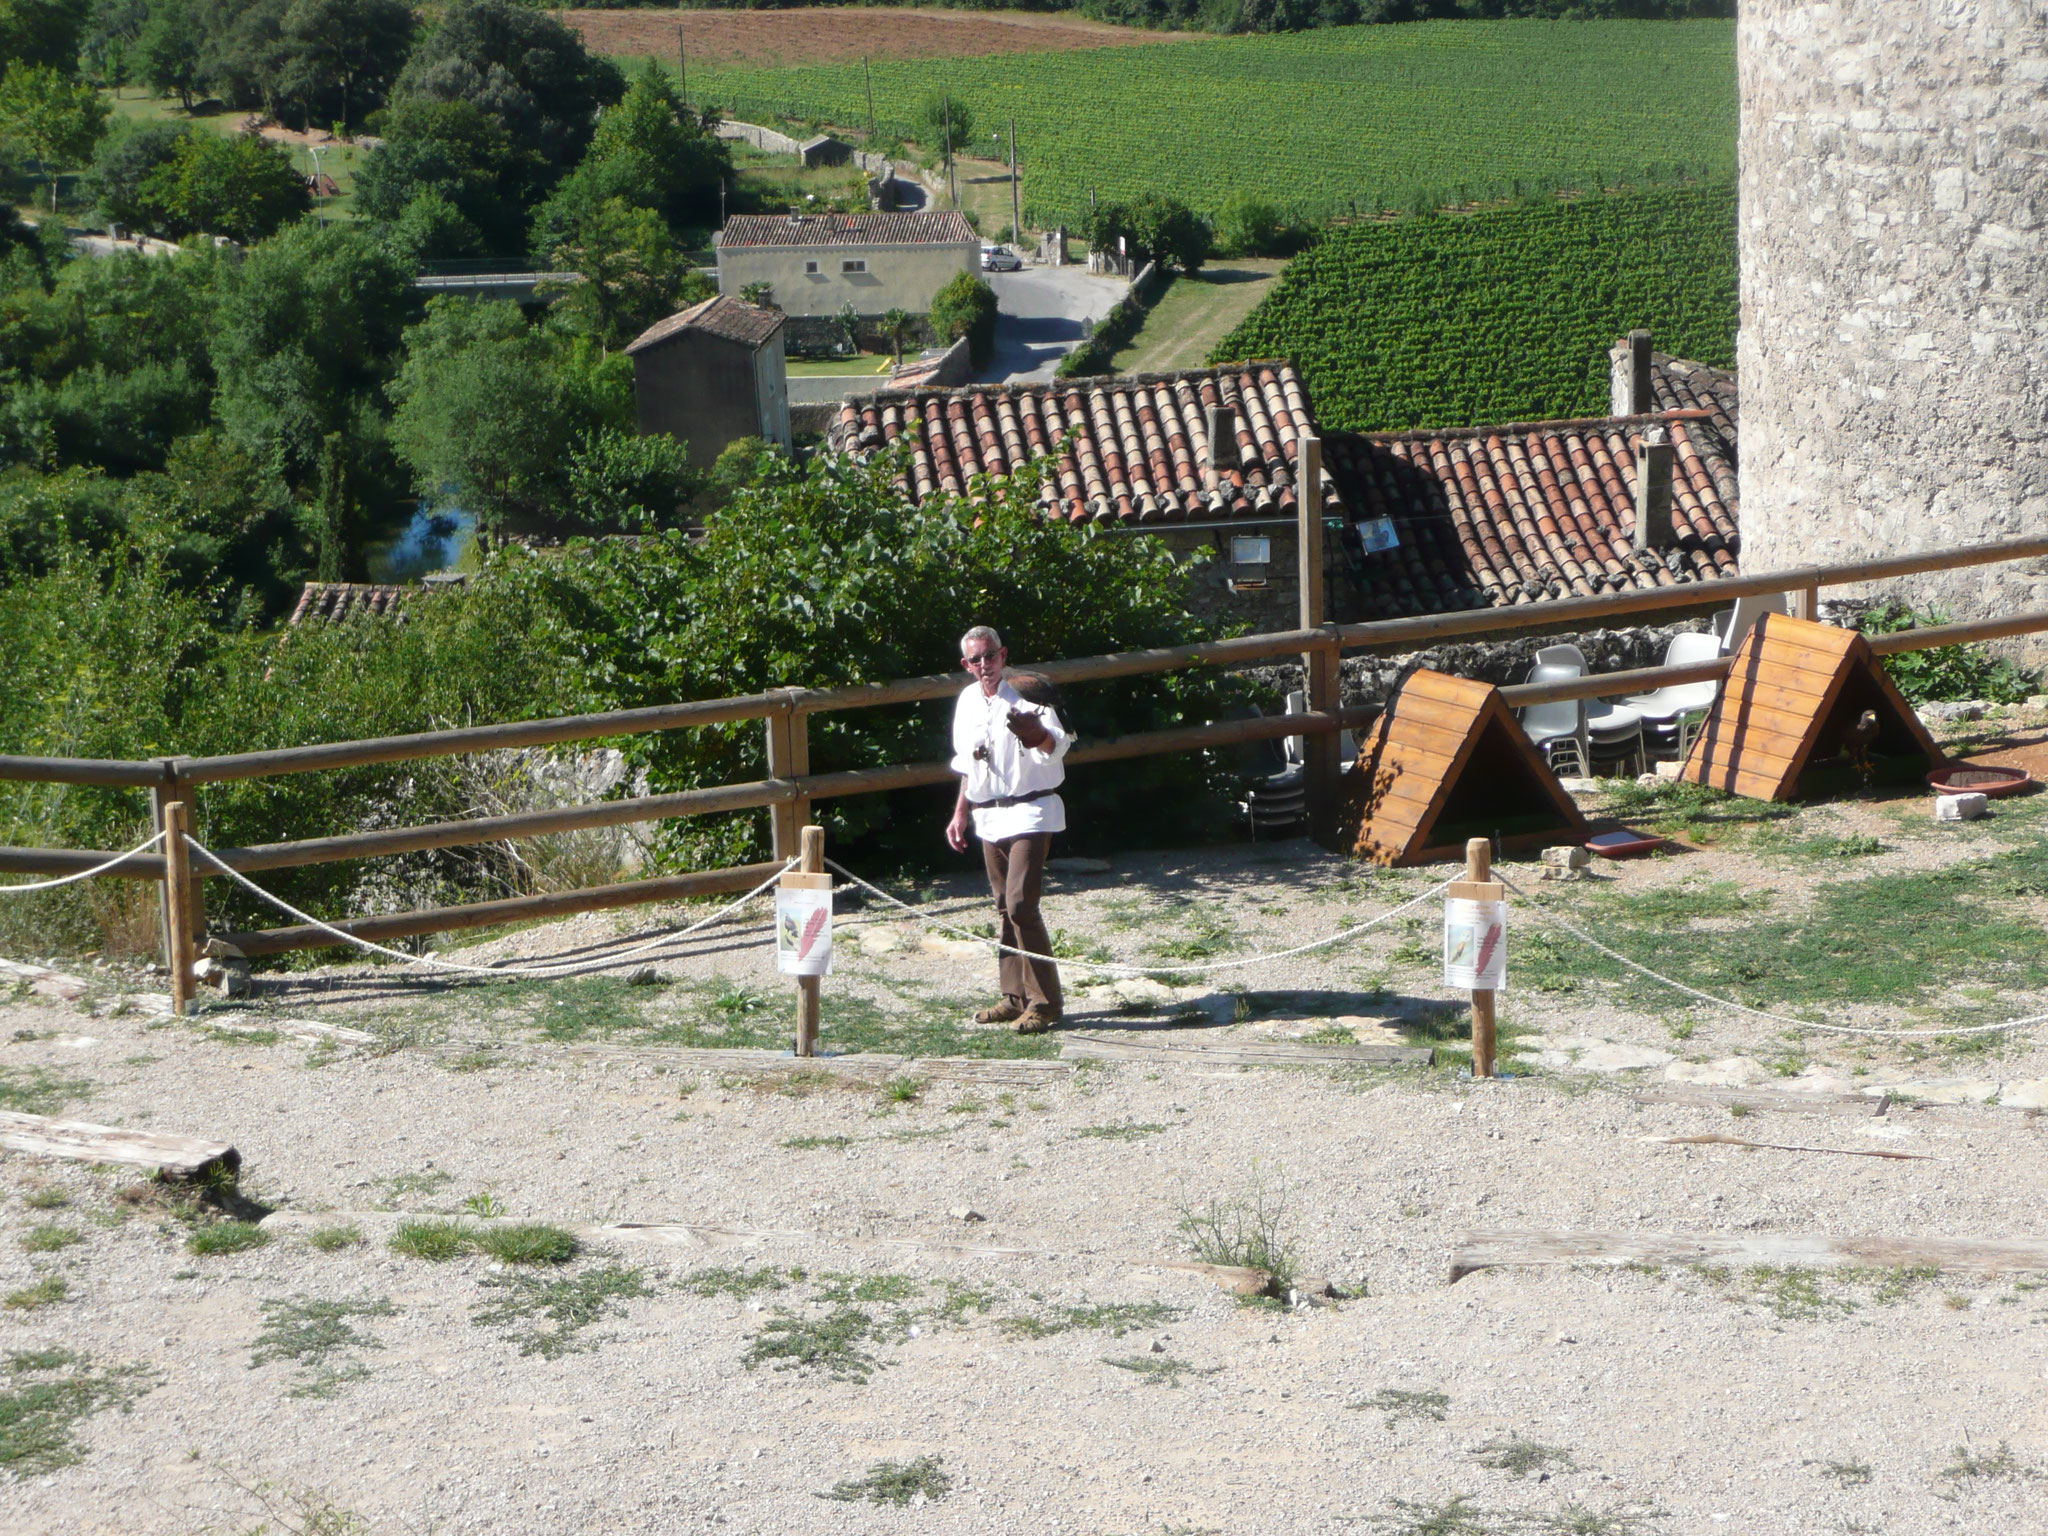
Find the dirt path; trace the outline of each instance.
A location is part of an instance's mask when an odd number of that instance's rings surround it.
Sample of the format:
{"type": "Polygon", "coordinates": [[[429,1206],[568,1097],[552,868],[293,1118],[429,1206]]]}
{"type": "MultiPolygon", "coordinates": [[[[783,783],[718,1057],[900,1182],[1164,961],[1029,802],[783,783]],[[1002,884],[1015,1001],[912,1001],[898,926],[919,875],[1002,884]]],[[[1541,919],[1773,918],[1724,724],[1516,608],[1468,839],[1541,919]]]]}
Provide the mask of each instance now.
{"type": "Polygon", "coordinates": [[[1168,371],[1206,366],[1210,351],[1261,301],[1286,266],[1286,261],[1256,258],[1222,258],[1194,277],[1177,277],[1146,317],[1143,328],[1114,359],[1113,370],[1120,373],[1168,371]]]}
{"type": "Polygon", "coordinates": [[[1126,46],[1190,40],[1190,34],[1117,27],[1072,17],[1019,11],[995,13],[924,8],[818,7],[787,10],[573,10],[560,13],[564,22],[580,32],[591,51],[616,56],[675,57],[679,25],[690,61],[776,66],[872,59],[925,59],[1126,46]]]}

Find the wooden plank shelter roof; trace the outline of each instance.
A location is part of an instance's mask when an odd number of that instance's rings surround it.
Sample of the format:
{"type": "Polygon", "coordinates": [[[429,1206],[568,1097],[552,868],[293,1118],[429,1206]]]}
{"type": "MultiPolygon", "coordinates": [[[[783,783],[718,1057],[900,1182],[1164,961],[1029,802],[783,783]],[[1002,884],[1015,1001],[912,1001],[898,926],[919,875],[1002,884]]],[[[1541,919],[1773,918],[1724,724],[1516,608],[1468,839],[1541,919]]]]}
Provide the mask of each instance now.
{"type": "Polygon", "coordinates": [[[1359,818],[1353,851],[1380,865],[1417,864],[1464,856],[1465,837],[1498,834],[1504,848],[1558,840],[1580,841],[1587,834],[1584,818],[1492,685],[1424,670],[1412,674],[1382,713],[1345,784],[1350,812],[1359,818]]]}
{"type": "Polygon", "coordinates": [[[1683,779],[1756,799],[1789,800],[1800,792],[1800,781],[1810,768],[1839,761],[1866,771],[1872,758],[1922,756],[1928,768],[1941,766],[1946,757],[1886,673],[1862,634],[1772,613],[1757,621],[1736,651],[1730,674],[1682,772],[1683,779]],[[1860,740],[1856,728],[1866,710],[1875,716],[1875,732],[1860,740]]]}

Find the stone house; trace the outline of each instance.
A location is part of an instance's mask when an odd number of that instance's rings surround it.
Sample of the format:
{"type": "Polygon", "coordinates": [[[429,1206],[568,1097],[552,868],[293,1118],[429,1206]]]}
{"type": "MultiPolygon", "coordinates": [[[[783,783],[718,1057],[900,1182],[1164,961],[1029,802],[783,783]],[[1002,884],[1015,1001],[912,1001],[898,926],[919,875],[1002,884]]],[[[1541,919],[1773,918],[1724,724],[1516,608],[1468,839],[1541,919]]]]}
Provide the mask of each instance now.
{"type": "MultiPolygon", "coordinates": [[[[1676,406],[1609,418],[1386,434],[1323,432],[1326,613],[1338,620],[1384,618],[1710,581],[1736,573],[1738,542],[1732,406],[1721,422],[1707,409],[1676,406]],[[1646,434],[1667,438],[1670,527],[1636,549],[1636,458],[1646,434]]],[[[1039,498],[1047,514],[1121,533],[1158,535],[1180,554],[1211,550],[1189,601],[1197,613],[1257,631],[1290,628],[1299,620],[1295,436],[1316,430],[1303,387],[1290,363],[1269,361],[1174,373],[882,394],[844,401],[829,440],[835,451],[865,454],[902,441],[911,446],[902,486],[913,498],[962,493],[975,474],[1004,475],[1036,458],[1048,460],[1039,498]]]]}
{"type": "Polygon", "coordinates": [[[655,323],[624,349],[633,360],[639,432],[644,435],[666,432],[687,444],[692,466],[708,469],[726,444],[753,435],[789,448],[791,437],[783,315],[722,294],[655,323]]]}
{"type": "Polygon", "coordinates": [[[958,212],[873,212],[862,214],[800,214],[734,217],[728,220],[717,238],[720,293],[735,296],[755,283],[767,284],[771,302],[790,317],[795,346],[811,345],[814,330],[829,340],[839,314],[850,305],[856,317],[871,324],[895,308],[920,317],[928,313],[937,292],[961,273],[978,273],[980,240],[958,212]]]}

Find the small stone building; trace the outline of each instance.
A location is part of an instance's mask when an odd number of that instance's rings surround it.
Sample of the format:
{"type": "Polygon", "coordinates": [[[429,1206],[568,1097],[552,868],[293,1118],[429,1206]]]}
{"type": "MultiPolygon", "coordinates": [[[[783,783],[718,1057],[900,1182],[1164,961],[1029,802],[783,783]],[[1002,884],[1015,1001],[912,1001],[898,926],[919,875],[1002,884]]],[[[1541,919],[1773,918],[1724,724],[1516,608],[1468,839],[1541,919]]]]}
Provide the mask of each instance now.
{"type": "Polygon", "coordinates": [[[754,435],[789,449],[791,441],[783,315],[722,294],[655,323],[625,348],[634,363],[638,425],[642,436],[665,432],[687,444],[691,465],[708,469],[727,444],[754,435]]]}
{"type": "Polygon", "coordinates": [[[802,142],[798,149],[798,155],[804,167],[812,169],[850,164],[853,157],[853,145],[828,134],[820,134],[802,142]]]}
{"type": "MultiPolygon", "coordinates": [[[[1341,622],[1526,603],[1715,580],[1735,574],[1738,548],[1733,418],[1698,407],[1665,407],[1611,418],[1383,434],[1322,432],[1325,613],[1341,622]],[[1671,528],[1648,548],[1635,548],[1636,452],[1647,430],[1657,428],[1671,441],[1671,528]]],[[[1195,612],[1260,631],[1290,628],[1299,620],[1296,435],[1317,430],[1293,366],[1276,360],[1165,374],[878,394],[844,401],[829,440],[835,451],[863,454],[906,439],[913,445],[903,489],[914,498],[963,492],[975,474],[1005,475],[1038,458],[1048,461],[1038,498],[1047,515],[1116,532],[1157,535],[1179,554],[1213,550],[1189,600],[1195,612]]],[[[1659,372],[1666,394],[1681,376],[1667,367],[1659,372]]]]}
{"type": "Polygon", "coordinates": [[[920,316],[927,314],[938,291],[960,274],[978,272],[980,240],[959,212],[876,212],[861,214],[799,214],[729,218],[717,239],[720,292],[736,296],[755,283],[768,284],[771,302],[800,326],[805,320],[830,323],[849,305],[859,319],[872,322],[895,308],[920,316]]]}

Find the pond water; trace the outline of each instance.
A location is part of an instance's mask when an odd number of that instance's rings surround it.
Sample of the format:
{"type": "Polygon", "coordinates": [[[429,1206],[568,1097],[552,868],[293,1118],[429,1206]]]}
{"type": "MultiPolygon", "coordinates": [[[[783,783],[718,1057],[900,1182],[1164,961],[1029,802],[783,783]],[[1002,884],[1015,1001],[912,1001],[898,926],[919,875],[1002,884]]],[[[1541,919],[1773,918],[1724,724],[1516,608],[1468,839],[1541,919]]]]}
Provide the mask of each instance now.
{"type": "Polygon", "coordinates": [[[367,575],[375,583],[404,582],[435,572],[455,568],[474,545],[476,532],[475,515],[463,509],[421,502],[407,522],[388,537],[370,542],[365,548],[367,575]]]}

